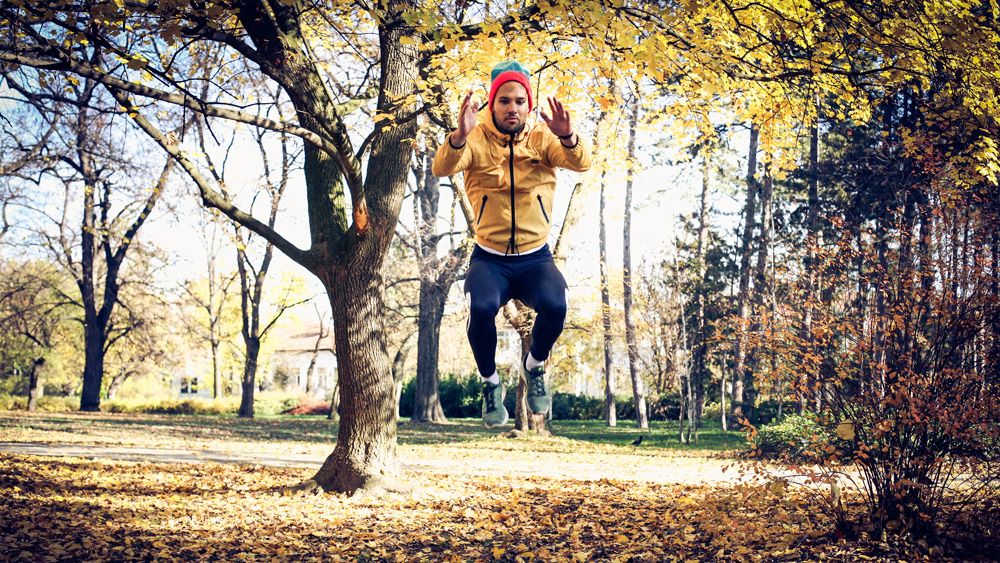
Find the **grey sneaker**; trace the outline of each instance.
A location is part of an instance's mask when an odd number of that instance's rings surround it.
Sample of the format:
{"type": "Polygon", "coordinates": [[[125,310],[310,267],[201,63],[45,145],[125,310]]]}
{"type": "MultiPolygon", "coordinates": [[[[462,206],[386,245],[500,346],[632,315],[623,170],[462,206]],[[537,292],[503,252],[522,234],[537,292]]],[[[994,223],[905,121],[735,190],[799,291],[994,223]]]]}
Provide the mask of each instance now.
{"type": "Polygon", "coordinates": [[[528,370],[525,365],[526,357],[524,357],[521,364],[521,368],[527,383],[527,404],[530,411],[534,414],[542,414],[547,412],[551,406],[551,397],[545,379],[545,371],[544,366],[538,366],[531,370],[528,370]]]}
{"type": "Polygon", "coordinates": [[[504,389],[502,384],[483,383],[483,394],[482,413],[483,421],[486,427],[491,427],[500,426],[507,423],[508,419],[508,412],[503,404],[504,394],[504,389]]]}

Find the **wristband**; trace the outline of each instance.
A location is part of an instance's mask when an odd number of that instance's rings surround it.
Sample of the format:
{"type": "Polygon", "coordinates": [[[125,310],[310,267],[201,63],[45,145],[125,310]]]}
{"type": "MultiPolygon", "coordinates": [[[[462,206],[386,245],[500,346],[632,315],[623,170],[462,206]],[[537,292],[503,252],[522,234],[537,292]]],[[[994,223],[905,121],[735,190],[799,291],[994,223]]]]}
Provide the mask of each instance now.
{"type": "Polygon", "coordinates": [[[448,143],[451,148],[455,150],[459,150],[463,148],[466,144],[467,143],[463,143],[463,144],[459,146],[455,146],[452,141],[451,135],[449,135],[448,138],[448,143]]]}
{"type": "Polygon", "coordinates": [[[557,135],[557,139],[558,138],[561,140],[566,140],[571,139],[574,135],[576,133],[570,133],[570,134],[562,136],[557,135]]]}

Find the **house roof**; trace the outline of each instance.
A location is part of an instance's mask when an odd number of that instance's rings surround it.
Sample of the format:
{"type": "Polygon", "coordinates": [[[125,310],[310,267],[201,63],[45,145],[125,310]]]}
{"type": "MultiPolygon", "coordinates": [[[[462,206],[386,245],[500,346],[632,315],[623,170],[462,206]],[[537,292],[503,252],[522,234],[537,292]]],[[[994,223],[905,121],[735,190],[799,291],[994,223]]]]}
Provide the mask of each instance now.
{"type": "MultiPolygon", "coordinates": [[[[320,332],[320,324],[300,325],[275,333],[271,338],[276,352],[312,352],[320,332]]],[[[328,350],[333,352],[335,343],[332,333],[332,327],[328,327],[325,332],[327,333],[320,343],[319,350],[328,350]]]]}

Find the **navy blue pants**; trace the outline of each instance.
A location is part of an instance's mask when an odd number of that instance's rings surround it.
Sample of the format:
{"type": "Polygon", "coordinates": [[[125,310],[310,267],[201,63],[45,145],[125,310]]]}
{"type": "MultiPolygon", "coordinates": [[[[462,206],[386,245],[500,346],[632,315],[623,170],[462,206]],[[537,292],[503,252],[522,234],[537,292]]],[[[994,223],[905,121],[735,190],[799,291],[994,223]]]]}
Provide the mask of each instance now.
{"type": "Polygon", "coordinates": [[[496,317],[501,307],[511,299],[518,299],[538,313],[532,331],[531,355],[538,360],[545,360],[563,329],[567,311],[566,292],[566,281],[555,265],[550,249],[547,244],[540,249],[524,256],[498,256],[485,251],[477,246],[473,251],[464,287],[470,307],[468,326],[468,335],[479,373],[484,376],[491,376],[496,370],[495,357],[497,342],[496,317]]]}

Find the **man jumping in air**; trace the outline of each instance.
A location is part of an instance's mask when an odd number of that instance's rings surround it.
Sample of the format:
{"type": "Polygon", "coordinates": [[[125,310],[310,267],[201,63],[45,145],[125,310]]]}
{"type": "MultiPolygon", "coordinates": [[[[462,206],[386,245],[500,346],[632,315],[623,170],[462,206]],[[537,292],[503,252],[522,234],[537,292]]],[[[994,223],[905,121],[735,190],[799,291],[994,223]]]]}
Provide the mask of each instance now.
{"type": "Polygon", "coordinates": [[[495,319],[499,309],[511,299],[519,300],[537,312],[529,353],[520,362],[528,387],[527,405],[533,413],[545,413],[552,405],[546,381],[544,363],[563,328],[567,310],[566,283],[554,262],[547,240],[551,227],[553,197],[556,185],[556,167],[582,172],[590,167],[590,151],[573,129],[569,113],[556,98],[548,97],[549,113],[540,112],[544,123],[527,129],[526,120],[534,105],[528,70],[513,60],[499,63],[491,72],[491,87],[488,102],[489,114],[477,121],[478,102],[469,90],[461,106],[458,127],[437,151],[431,169],[436,176],[447,176],[463,170],[466,193],[473,207],[476,247],[472,254],[464,290],[470,305],[468,336],[483,384],[483,420],[488,428],[505,424],[509,416],[503,404],[503,387],[495,363],[497,339],[495,319]]]}

